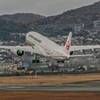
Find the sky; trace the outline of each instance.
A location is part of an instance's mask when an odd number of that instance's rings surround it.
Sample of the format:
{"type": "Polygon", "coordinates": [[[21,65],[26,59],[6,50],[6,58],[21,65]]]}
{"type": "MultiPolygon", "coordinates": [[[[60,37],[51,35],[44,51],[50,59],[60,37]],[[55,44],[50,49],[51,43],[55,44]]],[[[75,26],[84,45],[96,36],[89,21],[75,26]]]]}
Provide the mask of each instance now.
{"type": "Polygon", "coordinates": [[[92,3],[96,2],[100,1],[100,0],[0,0],[0,15],[7,14],[23,13],[33,13],[42,15],[47,16],[51,16],[60,14],[68,10],[74,9],[77,8],[91,4],[94,4],[92,3]]]}

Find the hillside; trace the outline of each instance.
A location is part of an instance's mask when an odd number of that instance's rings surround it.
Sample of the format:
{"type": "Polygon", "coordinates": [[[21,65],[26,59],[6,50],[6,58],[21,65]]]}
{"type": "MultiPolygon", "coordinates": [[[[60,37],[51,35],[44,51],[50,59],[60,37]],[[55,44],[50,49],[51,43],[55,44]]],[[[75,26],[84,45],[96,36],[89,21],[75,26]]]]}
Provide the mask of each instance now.
{"type": "MultiPolygon", "coordinates": [[[[37,15],[37,14],[23,13],[16,13],[18,14],[8,15],[4,15],[0,16],[0,40],[8,40],[9,38],[9,33],[25,33],[30,31],[34,29],[28,26],[31,24],[29,23],[35,23],[35,21],[40,20],[44,18],[44,16],[37,15]]],[[[31,25],[35,26],[33,24],[31,25]]]]}
{"type": "Polygon", "coordinates": [[[44,16],[37,15],[37,14],[23,13],[16,13],[18,14],[8,15],[4,15],[0,16],[0,34],[3,33],[12,33],[16,32],[14,33],[18,32],[21,33],[30,31],[31,30],[32,30],[30,26],[29,28],[29,26],[31,22],[34,27],[33,23],[35,23],[35,21],[40,20],[44,18],[44,16]]]}
{"type": "Polygon", "coordinates": [[[8,15],[4,15],[0,16],[0,18],[1,20],[10,21],[14,23],[28,24],[29,24],[35,21],[40,20],[46,17],[36,14],[28,13],[16,13],[18,14],[8,15]]]}
{"type": "Polygon", "coordinates": [[[63,13],[59,15],[47,17],[36,14],[28,13],[19,13],[11,15],[4,15],[0,16],[0,39],[5,39],[6,37],[8,38],[9,33],[25,33],[29,31],[34,30],[51,35],[55,35],[60,34],[58,35],[63,35],[69,32],[69,31],[73,31],[72,27],[70,26],[73,25],[80,24],[84,24],[85,26],[85,28],[91,28],[92,30],[93,26],[93,21],[98,20],[100,20],[100,1],[95,3],[91,5],[90,5],[75,9],[70,10],[63,13]]]}
{"type": "Polygon", "coordinates": [[[88,25],[92,24],[93,21],[100,19],[100,1],[95,3],[91,5],[90,5],[75,9],[67,11],[59,15],[55,16],[48,17],[42,20],[37,22],[39,25],[52,24],[78,24],[85,23],[88,27],[88,25]]]}

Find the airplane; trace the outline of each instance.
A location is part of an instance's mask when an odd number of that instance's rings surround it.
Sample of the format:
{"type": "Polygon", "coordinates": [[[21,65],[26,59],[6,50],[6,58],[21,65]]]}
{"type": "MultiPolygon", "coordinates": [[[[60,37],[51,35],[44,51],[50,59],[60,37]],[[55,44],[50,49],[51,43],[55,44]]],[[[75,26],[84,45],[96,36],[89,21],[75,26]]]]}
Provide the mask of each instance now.
{"type": "MultiPolygon", "coordinates": [[[[82,57],[93,56],[93,54],[77,55],[73,55],[73,52],[76,51],[83,50],[92,49],[92,50],[100,48],[100,45],[94,45],[78,46],[71,46],[71,44],[72,32],[69,33],[67,40],[65,44],[65,46],[61,46],[52,41],[46,37],[37,32],[33,31],[29,32],[28,32],[26,36],[26,42],[31,46],[0,46],[0,48],[5,49],[12,50],[19,56],[23,56],[25,52],[30,52],[37,55],[41,55],[45,57],[53,58],[54,59],[58,61],[56,62],[63,62],[69,59],[69,58],[78,57],[82,57]]],[[[39,63],[39,60],[36,58],[31,62],[35,63],[39,63]]]]}

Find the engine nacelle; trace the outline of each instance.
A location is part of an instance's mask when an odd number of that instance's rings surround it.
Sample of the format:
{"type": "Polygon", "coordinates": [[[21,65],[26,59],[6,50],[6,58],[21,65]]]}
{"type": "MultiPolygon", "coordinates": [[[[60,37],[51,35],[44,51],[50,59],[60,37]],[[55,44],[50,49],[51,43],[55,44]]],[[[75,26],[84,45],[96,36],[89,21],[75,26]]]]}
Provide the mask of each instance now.
{"type": "Polygon", "coordinates": [[[23,56],[24,55],[24,51],[18,50],[17,51],[17,55],[19,56],[23,56]]]}
{"type": "Polygon", "coordinates": [[[12,51],[11,49],[11,52],[18,56],[23,56],[24,55],[24,51],[20,50],[13,49],[12,51]]]}
{"type": "Polygon", "coordinates": [[[70,55],[73,55],[73,51],[72,52],[71,50],[70,55]]]}

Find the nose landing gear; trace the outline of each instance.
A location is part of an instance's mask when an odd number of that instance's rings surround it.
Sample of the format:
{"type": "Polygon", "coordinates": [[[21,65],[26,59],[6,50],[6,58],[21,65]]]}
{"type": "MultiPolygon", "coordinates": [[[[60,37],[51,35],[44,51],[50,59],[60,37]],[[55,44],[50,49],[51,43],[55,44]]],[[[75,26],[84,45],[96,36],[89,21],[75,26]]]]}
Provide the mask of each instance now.
{"type": "Polygon", "coordinates": [[[35,59],[36,60],[32,60],[32,63],[40,63],[40,61],[35,59]]]}

